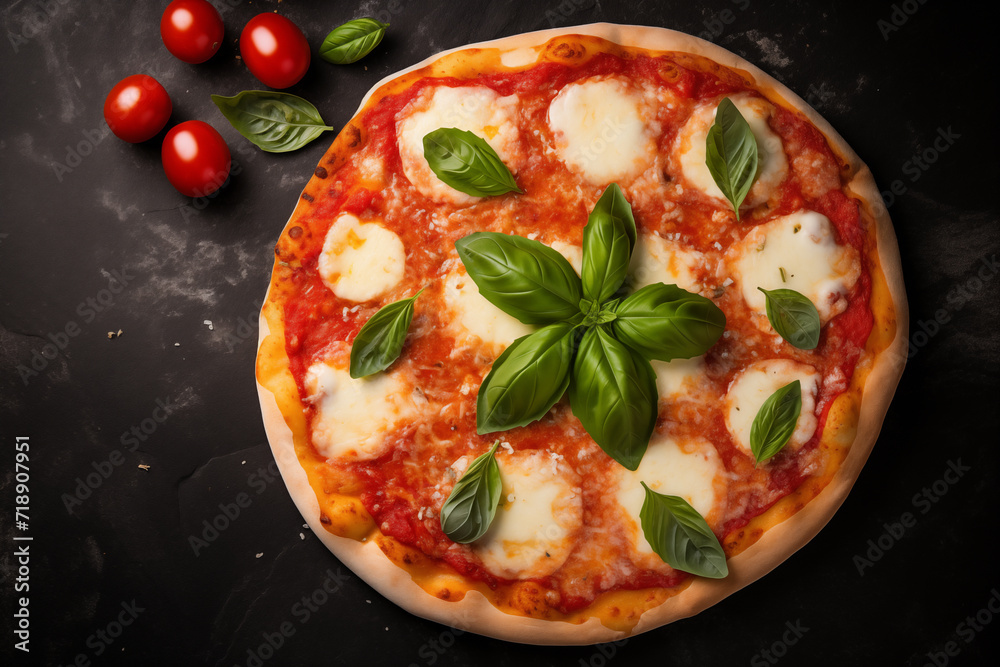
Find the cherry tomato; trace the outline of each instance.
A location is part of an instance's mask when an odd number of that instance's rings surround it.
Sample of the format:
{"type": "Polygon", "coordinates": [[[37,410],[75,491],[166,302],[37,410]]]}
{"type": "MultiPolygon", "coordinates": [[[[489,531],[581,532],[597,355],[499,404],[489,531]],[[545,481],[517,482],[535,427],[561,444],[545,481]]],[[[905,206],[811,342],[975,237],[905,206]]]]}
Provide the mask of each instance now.
{"type": "Polygon", "coordinates": [[[160,31],[163,42],[169,52],[182,61],[192,64],[203,63],[216,53],[222,42],[224,34],[224,27],[220,14],[207,0],[175,0],[168,5],[161,18],[160,31]]]}
{"type": "Polygon", "coordinates": [[[180,193],[193,197],[207,196],[220,188],[226,181],[229,175],[231,166],[231,156],[230,151],[224,139],[211,125],[199,120],[190,120],[177,125],[170,130],[164,139],[162,149],[162,162],[168,180],[180,193]]]}
{"type": "Polygon", "coordinates": [[[166,124],[172,112],[172,104],[168,93],[155,78],[143,74],[136,74],[125,78],[116,84],[109,93],[104,104],[104,118],[114,134],[125,141],[135,143],[146,141],[156,135],[166,124]]]}
{"type": "Polygon", "coordinates": [[[288,88],[298,82],[308,70],[311,58],[309,45],[300,29],[289,19],[274,13],[264,13],[258,15],[249,21],[243,30],[240,39],[240,50],[242,58],[253,75],[266,85],[278,89],[288,88]]]}

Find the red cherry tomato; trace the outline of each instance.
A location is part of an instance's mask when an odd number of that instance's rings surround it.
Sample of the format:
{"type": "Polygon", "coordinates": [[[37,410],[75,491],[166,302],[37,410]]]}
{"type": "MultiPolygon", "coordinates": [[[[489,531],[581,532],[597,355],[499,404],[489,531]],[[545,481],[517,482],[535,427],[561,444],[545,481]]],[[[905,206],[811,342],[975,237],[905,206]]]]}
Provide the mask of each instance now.
{"type": "Polygon", "coordinates": [[[207,0],[175,0],[168,5],[161,18],[160,29],[162,39],[169,52],[182,61],[193,64],[205,62],[215,54],[222,42],[224,34],[224,27],[220,14],[207,0]]]}
{"type": "Polygon", "coordinates": [[[240,39],[240,51],[243,59],[252,74],[267,86],[278,89],[288,88],[298,82],[308,70],[311,58],[309,45],[300,29],[287,18],[273,13],[264,13],[258,15],[249,21],[243,30],[240,39]]]}
{"type": "Polygon", "coordinates": [[[172,105],[169,95],[159,82],[152,77],[142,74],[136,74],[125,78],[116,84],[109,93],[104,104],[104,118],[114,134],[125,141],[132,143],[143,142],[153,137],[165,126],[172,112],[172,105]]]}
{"type": "Polygon", "coordinates": [[[202,121],[191,120],[174,126],[167,134],[162,145],[162,162],[168,180],[180,193],[193,197],[207,196],[220,188],[226,181],[229,175],[231,166],[231,156],[230,151],[223,137],[210,125],[202,121]]]}

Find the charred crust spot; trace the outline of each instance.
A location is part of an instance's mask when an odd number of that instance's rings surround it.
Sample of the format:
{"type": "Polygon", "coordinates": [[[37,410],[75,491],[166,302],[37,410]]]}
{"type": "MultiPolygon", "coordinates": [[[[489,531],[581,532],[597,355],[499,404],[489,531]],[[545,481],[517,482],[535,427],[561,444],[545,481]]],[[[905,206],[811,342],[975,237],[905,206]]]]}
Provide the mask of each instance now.
{"type": "Polygon", "coordinates": [[[725,73],[721,66],[717,63],[713,61],[707,61],[707,71],[718,78],[722,78],[725,73]]]}
{"type": "Polygon", "coordinates": [[[297,225],[290,228],[289,233],[289,237],[293,239],[298,239],[302,235],[303,231],[300,226],[297,225]]]}
{"type": "Polygon", "coordinates": [[[304,191],[301,195],[302,199],[308,202],[312,202],[314,201],[314,197],[308,193],[304,191]]]}
{"type": "Polygon", "coordinates": [[[554,57],[567,60],[581,59],[586,53],[585,47],[581,44],[573,42],[561,42],[553,46],[551,53],[554,57]]]}
{"type": "Polygon", "coordinates": [[[407,553],[403,555],[402,560],[405,564],[409,565],[413,565],[413,560],[409,553],[407,553]]]}
{"type": "Polygon", "coordinates": [[[321,513],[320,517],[320,521],[322,524],[329,525],[332,523],[330,518],[324,513],[321,513]]]}
{"type": "Polygon", "coordinates": [[[724,548],[728,550],[732,550],[737,548],[742,542],[745,535],[745,531],[741,529],[735,536],[725,541],[724,548]]]}
{"type": "Polygon", "coordinates": [[[357,147],[361,141],[361,132],[355,125],[349,124],[343,129],[348,139],[348,147],[353,148],[357,147]]]}
{"type": "Polygon", "coordinates": [[[440,599],[447,600],[451,599],[451,593],[450,589],[446,588],[440,590],[437,595],[440,599]]]}
{"type": "Polygon", "coordinates": [[[314,175],[320,179],[324,179],[328,177],[328,173],[327,169],[322,166],[317,166],[314,171],[314,175]]]}
{"type": "Polygon", "coordinates": [[[672,83],[676,81],[680,75],[680,71],[676,64],[668,63],[661,66],[658,71],[659,76],[667,83],[672,83]]]}

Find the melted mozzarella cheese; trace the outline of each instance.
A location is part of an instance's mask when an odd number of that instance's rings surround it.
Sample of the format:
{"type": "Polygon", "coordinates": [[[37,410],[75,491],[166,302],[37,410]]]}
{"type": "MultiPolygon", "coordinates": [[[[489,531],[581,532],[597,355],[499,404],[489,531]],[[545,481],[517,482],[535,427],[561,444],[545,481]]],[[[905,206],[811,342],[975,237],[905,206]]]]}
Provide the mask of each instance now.
{"type": "Polygon", "coordinates": [[[549,576],[563,564],[573,547],[575,533],[581,528],[583,520],[582,498],[579,477],[566,464],[553,460],[546,451],[530,451],[498,456],[503,488],[500,505],[489,531],[474,543],[474,550],[489,571],[500,576],[527,578],[549,576]]]}
{"type": "Polygon", "coordinates": [[[436,201],[462,205],[474,204],[479,198],[468,195],[448,186],[435,175],[424,157],[423,137],[438,128],[456,128],[474,133],[488,143],[512,172],[516,172],[522,157],[518,128],[516,122],[518,100],[516,95],[502,97],[490,88],[479,86],[452,87],[435,86],[427,89],[402,111],[397,120],[398,146],[405,176],[422,194],[436,201]]]}
{"type": "Polygon", "coordinates": [[[446,306],[449,311],[448,325],[456,336],[456,341],[461,345],[474,344],[473,337],[493,346],[508,347],[515,339],[533,332],[535,328],[524,324],[496,307],[481,295],[475,283],[467,274],[454,270],[446,279],[444,287],[444,297],[446,306]]]}
{"type": "MultiPolygon", "coordinates": [[[[747,121],[756,140],[758,149],[758,176],[743,204],[746,208],[763,204],[787,176],[788,164],[781,139],[769,127],[768,120],[773,111],[772,105],[764,99],[744,94],[728,96],[747,121]]],[[[682,176],[689,185],[722,202],[726,202],[725,196],[716,184],[706,164],[706,142],[708,133],[715,119],[718,100],[699,105],[679,132],[674,145],[674,154],[682,176]]]]}
{"type": "Polygon", "coordinates": [[[317,414],[312,427],[312,441],[320,454],[327,458],[370,459],[383,455],[387,447],[386,432],[413,418],[417,408],[411,397],[411,389],[400,373],[388,372],[358,379],[351,378],[348,370],[334,367],[319,361],[308,369],[305,384],[310,400],[317,405],[317,414]]]}
{"type": "Polygon", "coordinates": [[[582,273],[582,254],[583,256],[582,246],[567,243],[560,241],[554,241],[550,246],[562,255],[570,264],[579,277],[582,273]]]}
{"type": "Polygon", "coordinates": [[[661,282],[668,285],[673,284],[683,289],[696,293],[703,287],[698,277],[698,269],[705,264],[705,256],[698,251],[687,249],[674,242],[666,240],[656,234],[643,234],[638,237],[629,268],[630,285],[636,289],[655,283],[661,282]]]}
{"type": "Polygon", "coordinates": [[[854,247],[837,245],[830,222],[824,215],[810,211],[800,211],[777,219],[754,228],[743,240],[731,249],[731,267],[740,284],[744,299],[750,308],[763,315],[766,311],[766,296],[757,289],[791,289],[801,293],[814,303],[824,323],[844,310],[847,305],[846,295],[860,276],[860,261],[854,247]]]}
{"type": "Polygon", "coordinates": [[[708,442],[701,440],[679,442],[661,434],[654,434],[637,470],[633,472],[618,466],[618,484],[615,497],[622,510],[623,522],[632,536],[634,545],[639,554],[654,554],[642,531],[639,517],[646,493],[640,483],[644,481],[650,489],[660,494],[679,496],[685,500],[711,524],[722,516],[726,495],[726,471],[714,447],[708,442]]]}
{"type": "Polygon", "coordinates": [[[361,223],[356,216],[344,213],[338,218],[327,233],[318,264],[319,273],[325,285],[341,298],[357,302],[365,302],[381,296],[400,282],[404,275],[406,254],[403,243],[395,233],[375,223],[361,223]]]}
{"type": "Polygon", "coordinates": [[[726,420],[727,428],[737,444],[748,454],[752,455],[750,440],[751,426],[762,405],[775,391],[796,380],[801,383],[801,412],[794,431],[786,447],[799,448],[812,437],[817,427],[817,419],[814,412],[820,377],[818,372],[811,366],[786,359],[772,359],[752,363],[734,378],[729,387],[725,399],[726,420]]]}
{"type": "Polygon", "coordinates": [[[689,393],[692,388],[698,384],[705,375],[705,359],[704,355],[688,359],[675,359],[668,362],[654,360],[650,361],[656,376],[656,383],[658,394],[660,399],[675,397],[682,394],[689,393]]]}
{"type": "Polygon", "coordinates": [[[613,78],[594,78],[566,85],[552,101],[548,113],[548,123],[554,135],[557,154],[568,166],[594,185],[605,185],[614,181],[631,179],[643,171],[655,159],[655,142],[647,120],[649,114],[640,95],[633,91],[626,82],[613,78]]]}

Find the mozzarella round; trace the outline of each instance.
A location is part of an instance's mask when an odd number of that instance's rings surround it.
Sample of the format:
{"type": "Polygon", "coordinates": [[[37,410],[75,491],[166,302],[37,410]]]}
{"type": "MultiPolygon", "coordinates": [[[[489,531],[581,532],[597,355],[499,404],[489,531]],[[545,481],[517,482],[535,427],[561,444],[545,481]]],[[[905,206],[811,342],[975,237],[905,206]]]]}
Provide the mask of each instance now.
{"type": "Polygon", "coordinates": [[[812,366],[785,359],[772,359],[752,363],[736,376],[730,384],[725,399],[725,412],[727,428],[738,446],[751,456],[750,435],[752,424],[763,403],[776,391],[796,380],[800,382],[802,403],[800,415],[786,447],[799,448],[812,437],[817,427],[817,418],[815,414],[815,402],[819,387],[820,375],[812,366]]]}
{"type": "Polygon", "coordinates": [[[695,250],[687,249],[672,241],[668,241],[655,234],[643,234],[638,237],[629,268],[629,278],[630,284],[634,290],[655,283],[673,284],[685,290],[696,293],[702,288],[699,272],[705,265],[706,260],[703,254],[695,250]]]}
{"type": "Polygon", "coordinates": [[[559,241],[553,241],[550,247],[560,253],[570,264],[579,277],[582,273],[582,259],[583,253],[582,246],[559,241]]]}
{"type": "Polygon", "coordinates": [[[492,89],[482,86],[433,86],[425,90],[399,114],[396,125],[398,145],[403,171],[408,180],[425,196],[436,201],[458,205],[467,205],[477,202],[480,198],[468,195],[447,185],[434,174],[424,156],[423,137],[438,128],[456,128],[474,133],[488,143],[513,173],[518,168],[523,156],[516,119],[518,104],[516,95],[502,97],[492,89]]]}
{"type": "Polygon", "coordinates": [[[651,360],[651,364],[655,374],[658,394],[660,399],[667,399],[690,393],[705,376],[705,359],[703,355],[689,359],[674,359],[668,362],[657,360],[651,360]]]}
{"type": "Polygon", "coordinates": [[[377,458],[386,452],[389,446],[386,433],[409,421],[418,413],[412,395],[412,389],[399,372],[385,372],[358,379],[351,378],[348,370],[335,367],[323,362],[317,362],[308,369],[305,379],[305,386],[309,394],[308,400],[316,405],[317,411],[312,426],[312,441],[320,454],[329,459],[340,458],[363,460],[377,458]]]}
{"type": "Polygon", "coordinates": [[[583,81],[569,84],[562,88],[551,103],[548,112],[548,122],[554,136],[557,154],[570,169],[582,175],[585,180],[595,185],[605,185],[612,182],[634,178],[654,162],[655,154],[655,137],[650,128],[650,113],[639,94],[625,81],[615,78],[592,78],[583,81]]]}
{"type": "Polygon", "coordinates": [[[762,315],[766,314],[766,297],[757,287],[769,290],[784,289],[795,290],[810,299],[816,307],[823,324],[847,308],[847,294],[860,276],[860,259],[854,247],[837,245],[830,221],[820,213],[802,210],[755,227],[743,240],[731,248],[729,257],[734,279],[739,282],[744,300],[751,309],[762,315]]]}
{"type": "Polygon", "coordinates": [[[662,434],[654,434],[637,470],[630,471],[618,465],[617,486],[614,496],[622,510],[623,522],[637,552],[641,555],[655,554],[641,530],[640,513],[645,497],[645,492],[640,482],[644,482],[652,490],[660,494],[678,496],[684,499],[712,525],[722,516],[726,498],[726,471],[714,447],[706,441],[699,439],[679,441],[662,434]]]}
{"type": "Polygon", "coordinates": [[[508,346],[519,337],[532,333],[536,328],[525,324],[496,307],[481,295],[475,282],[464,272],[456,270],[447,275],[444,286],[444,300],[448,312],[447,322],[459,345],[464,346],[474,345],[480,342],[503,348],[508,346]]]}
{"type": "Polygon", "coordinates": [[[339,216],[326,235],[322,252],[318,262],[318,269],[323,283],[340,298],[356,302],[370,301],[384,294],[398,284],[404,276],[406,254],[402,241],[395,233],[378,224],[360,222],[357,217],[344,213],[339,216]]]}
{"type": "Polygon", "coordinates": [[[583,510],[579,476],[563,462],[555,458],[548,451],[526,451],[498,456],[503,488],[500,503],[494,520],[486,534],[474,543],[473,549],[490,573],[509,578],[547,577],[561,567],[573,548],[575,534],[582,528],[583,510]]]}
{"type": "MultiPolygon", "coordinates": [[[[743,93],[728,96],[748,123],[756,140],[758,151],[758,174],[755,182],[743,203],[744,207],[755,207],[767,201],[788,174],[788,163],[780,137],[769,128],[768,120],[773,112],[773,106],[764,99],[743,93]]],[[[714,123],[719,99],[698,105],[678,134],[672,149],[681,174],[688,185],[723,203],[728,202],[715,182],[706,164],[706,143],[709,130],[714,123]]]]}

